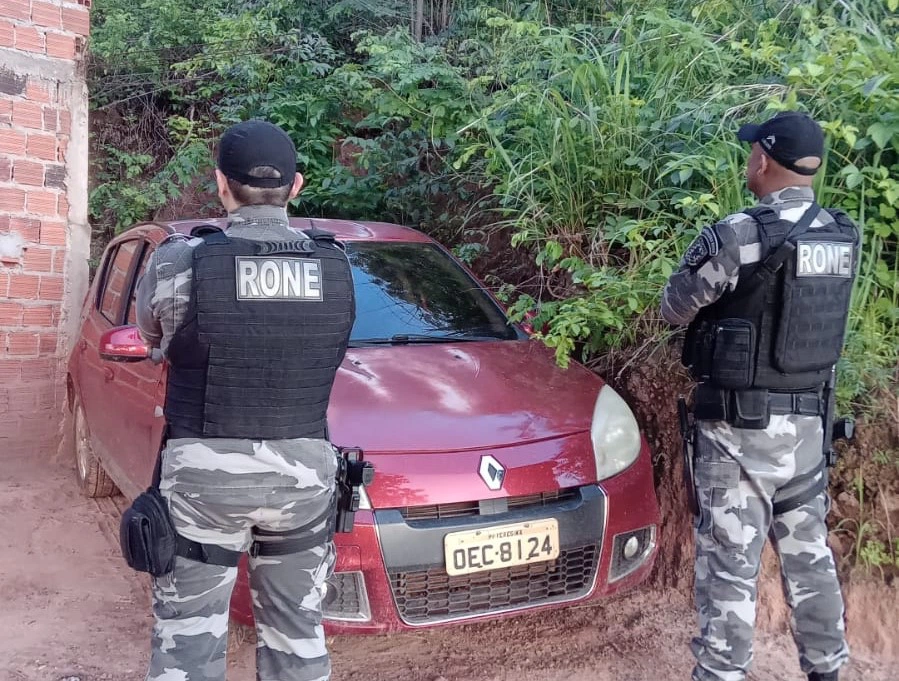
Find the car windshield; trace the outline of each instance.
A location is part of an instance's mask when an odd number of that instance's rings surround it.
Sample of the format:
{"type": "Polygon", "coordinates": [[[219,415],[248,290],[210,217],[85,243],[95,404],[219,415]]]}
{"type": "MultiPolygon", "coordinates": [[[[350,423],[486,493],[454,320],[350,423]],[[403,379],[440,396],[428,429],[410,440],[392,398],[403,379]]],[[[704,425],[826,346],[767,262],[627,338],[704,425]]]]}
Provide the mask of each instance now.
{"type": "Polygon", "coordinates": [[[356,298],[356,319],[350,339],[352,345],[480,340],[514,340],[520,338],[519,332],[510,325],[502,311],[470,276],[434,244],[418,243],[352,242],[347,244],[347,252],[352,268],[356,298]]]}

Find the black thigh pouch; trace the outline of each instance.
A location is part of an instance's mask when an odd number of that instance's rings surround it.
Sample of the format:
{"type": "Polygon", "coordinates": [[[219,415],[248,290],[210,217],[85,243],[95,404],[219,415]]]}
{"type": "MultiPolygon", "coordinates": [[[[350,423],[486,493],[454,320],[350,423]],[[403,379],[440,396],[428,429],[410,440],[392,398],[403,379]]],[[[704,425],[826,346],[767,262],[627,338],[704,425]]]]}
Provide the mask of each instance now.
{"type": "Polygon", "coordinates": [[[722,388],[733,390],[742,390],[752,386],[755,376],[755,366],[756,334],[753,324],[746,319],[730,318],[721,320],[716,324],[714,347],[712,356],[710,376],[712,383],[722,388]]]}
{"type": "Polygon", "coordinates": [[[169,514],[166,502],[156,487],[150,487],[135,499],[131,506],[124,512],[120,526],[120,541],[123,557],[132,569],[159,577],[169,574],[173,570],[177,535],[169,514]]]}

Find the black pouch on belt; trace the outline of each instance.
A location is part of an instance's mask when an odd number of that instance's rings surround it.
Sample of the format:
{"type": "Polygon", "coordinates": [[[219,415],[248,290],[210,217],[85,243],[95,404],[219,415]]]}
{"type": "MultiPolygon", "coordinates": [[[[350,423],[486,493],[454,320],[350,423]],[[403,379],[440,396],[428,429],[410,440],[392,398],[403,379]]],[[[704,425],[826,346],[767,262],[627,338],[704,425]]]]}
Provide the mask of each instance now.
{"type": "Polygon", "coordinates": [[[749,390],[733,391],[729,393],[728,421],[733,427],[747,429],[766,429],[770,420],[768,390],[760,390],[749,390]]]}
{"type": "Polygon", "coordinates": [[[153,486],[137,497],[129,508],[124,512],[120,526],[120,542],[123,556],[130,567],[137,571],[146,572],[156,577],[164,576],[173,570],[177,535],[169,514],[165,499],[161,496],[157,487],[153,486]]]}

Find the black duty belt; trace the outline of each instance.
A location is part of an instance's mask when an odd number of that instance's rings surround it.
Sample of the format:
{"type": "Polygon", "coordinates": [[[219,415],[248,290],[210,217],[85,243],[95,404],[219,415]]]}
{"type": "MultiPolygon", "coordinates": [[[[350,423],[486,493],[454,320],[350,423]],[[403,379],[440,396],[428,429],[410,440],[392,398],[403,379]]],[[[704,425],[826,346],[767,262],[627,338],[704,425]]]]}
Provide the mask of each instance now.
{"type": "Polygon", "coordinates": [[[768,397],[769,410],[771,414],[792,414],[814,416],[823,414],[823,403],[820,397],[817,393],[779,393],[769,392],[768,397]]]}
{"type": "Polygon", "coordinates": [[[704,382],[697,387],[694,413],[695,419],[711,421],[723,420],[738,428],[758,429],[767,427],[771,415],[785,415],[792,414],[810,416],[819,416],[825,412],[825,405],[821,396],[816,392],[774,392],[763,389],[753,389],[736,391],[721,389],[704,382]]]}

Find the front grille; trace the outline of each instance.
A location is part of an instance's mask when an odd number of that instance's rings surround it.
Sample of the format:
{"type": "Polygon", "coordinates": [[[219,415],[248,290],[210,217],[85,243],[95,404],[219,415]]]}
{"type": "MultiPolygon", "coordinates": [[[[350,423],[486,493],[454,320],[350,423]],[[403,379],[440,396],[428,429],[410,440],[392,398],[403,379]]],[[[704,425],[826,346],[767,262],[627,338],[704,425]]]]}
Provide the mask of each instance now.
{"type": "MultiPolygon", "coordinates": [[[[470,516],[477,516],[481,514],[481,506],[479,501],[453,503],[408,507],[398,509],[406,520],[423,520],[456,518],[470,516]]],[[[513,509],[519,510],[540,507],[544,507],[550,504],[557,503],[579,498],[578,488],[569,488],[534,494],[507,498],[498,500],[507,502],[509,511],[513,509]]]]}
{"type": "Polygon", "coordinates": [[[599,552],[598,546],[591,545],[562,550],[557,560],[451,577],[441,567],[415,572],[388,571],[393,595],[402,619],[409,624],[426,624],[474,615],[506,611],[565,600],[571,600],[587,594],[594,580],[599,552]]]}

